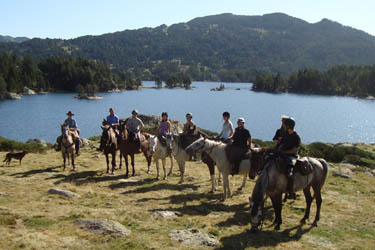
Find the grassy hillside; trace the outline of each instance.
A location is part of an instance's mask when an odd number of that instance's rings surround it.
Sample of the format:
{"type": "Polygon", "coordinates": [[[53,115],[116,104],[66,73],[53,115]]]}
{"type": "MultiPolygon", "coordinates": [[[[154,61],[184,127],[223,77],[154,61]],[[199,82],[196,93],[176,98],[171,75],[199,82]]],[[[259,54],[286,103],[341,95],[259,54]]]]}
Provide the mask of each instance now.
{"type": "MultiPolygon", "coordinates": [[[[314,228],[309,224],[300,226],[299,221],[303,216],[303,212],[297,207],[304,207],[305,202],[301,191],[296,201],[288,201],[283,208],[284,223],[280,231],[276,232],[271,225],[273,216],[269,200],[266,204],[266,219],[263,231],[255,235],[249,233],[249,207],[248,200],[255,181],[249,181],[243,191],[235,192],[242,178],[236,176],[231,178],[231,186],[235,196],[224,202],[218,201],[222,193],[222,187],[214,194],[208,194],[210,187],[208,168],[201,163],[188,162],[186,173],[186,182],[181,185],[177,184],[179,178],[178,167],[175,166],[173,174],[166,181],[155,181],[156,170],[153,163],[151,175],[146,174],[146,163],[143,156],[136,156],[136,176],[126,180],[122,178],[125,171],[117,171],[115,175],[105,175],[105,157],[92,149],[82,150],[82,155],[76,159],[78,172],[63,171],[61,154],[50,150],[43,154],[31,153],[24,158],[22,166],[18,166],[18,162],[12,162],[10,167],[6,166],[0,167],[0,249],[205,249],[209,247],[198,247],[186,245],[171,240],[168,235],[171,230],[195,228],[202,232],[211,233],[221,242],[217,249],[272,249],[373,249],[375,242],[375,220],[373,214],[375,207],[375,197],[374,178],[358,169],[351,174],[349,180],[331,175],[340,171],[338,165],[331,168],[322,196],[323,202],[319,226],[314,228]],[[109,236],[100,236],[89,233],[73,225],[75,218],[104,218],[116,220],[133,232],[128,238],[120,238],[109,236]],[[72,191],[81,195],[81,199],[70,199],[46,193],[51,186],[72,191]],[[152,211],[169,210],[179,212],[181,216],[173,219],[152,218],[152,211]]],[[[310,224],[315,214],[315,205],[312,206],[310,224]]],[[[4,158],[6,152],[0,152],[0,159],[4,158]]]]}

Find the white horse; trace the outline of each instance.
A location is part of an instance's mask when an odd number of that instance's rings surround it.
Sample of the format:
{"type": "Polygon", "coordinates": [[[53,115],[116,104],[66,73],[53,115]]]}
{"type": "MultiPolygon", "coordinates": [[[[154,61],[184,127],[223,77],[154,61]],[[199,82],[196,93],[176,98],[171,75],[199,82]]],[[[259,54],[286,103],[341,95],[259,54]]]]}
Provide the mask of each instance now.
{"type": "Polygon", "coordinates": [[[171,174],[173,167],[173,157],[174,156],[169,156],[168,151],[172,149],[170,149],[166,148],[168,147],[162,145],[158,137],[153,135],[151,135],[148,140],[148,148],[147,153],[150,157],[152,156],[154,160],[157,170],[157,175],[156,179],[158,180],[160,179],[159,164],[159,159],[161,159],[163,167],[164,175],[163,180],[167,180],[166,169],[166,157],[170,157],[171,161],[171,167],[168,176],[171,174]]]}
{"type": "MultiPolygon", "coordinates": [[[[186,150],[187,152],[191,151],[192,152],[201,152],[203,151],[209,154],[216,163],[219,170],[223,177],[223,184],[224,192],[223,201],[227,198],[231,197],[231,192],[230,187],[229,180],[228,176],[231,174],[232,164],[228,161],[225,150],[226,144],[203,138],[200,138],[187,147],[186,150]]],[[[239,175],[243,175],[243,180],[242,184],[239,189],[240,190],[245,186],[248,174],[249,174],[251,165],[249,160],[241,160],[239,171],[239,175]]]]}

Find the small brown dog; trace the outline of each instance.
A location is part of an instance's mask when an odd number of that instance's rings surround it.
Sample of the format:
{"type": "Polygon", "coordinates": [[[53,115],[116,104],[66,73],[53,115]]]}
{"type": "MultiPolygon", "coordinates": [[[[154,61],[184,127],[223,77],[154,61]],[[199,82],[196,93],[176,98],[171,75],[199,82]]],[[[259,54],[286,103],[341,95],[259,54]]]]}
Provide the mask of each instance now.
{"type": "Polygon", "coordinates": [[[21,162],[24,157],[28,152],[24,150],[25,151],[15,153],[11,152],[11,153],[6,154],[6,156],[3,162],[9,166],[12,159],[16,159],[19,160],[19,165],[21,165],[21,162]]]}

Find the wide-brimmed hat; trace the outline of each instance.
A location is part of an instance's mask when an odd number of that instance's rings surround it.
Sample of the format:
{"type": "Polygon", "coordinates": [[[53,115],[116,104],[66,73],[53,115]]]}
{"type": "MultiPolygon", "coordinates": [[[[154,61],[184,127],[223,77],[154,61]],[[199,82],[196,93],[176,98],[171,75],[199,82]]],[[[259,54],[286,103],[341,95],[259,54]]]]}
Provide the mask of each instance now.
{"type": "Polygon", "coordinates": [[[283,115],[281,116],[281,120],[284,120],[289,118],[289,116],[283,115]]]}
{"type": "Polygon", "coordinates": [[[237,121],[237,122],[241,122],[245,123],[245,119],[243,117],[239,117],[237,121]]]}
{"type": "Polygon", "coordinates": [[[69,110],[66,114],[66,115],[70,115],[75,116],[73,115],[75,114],[70,111],[69,110]]]}

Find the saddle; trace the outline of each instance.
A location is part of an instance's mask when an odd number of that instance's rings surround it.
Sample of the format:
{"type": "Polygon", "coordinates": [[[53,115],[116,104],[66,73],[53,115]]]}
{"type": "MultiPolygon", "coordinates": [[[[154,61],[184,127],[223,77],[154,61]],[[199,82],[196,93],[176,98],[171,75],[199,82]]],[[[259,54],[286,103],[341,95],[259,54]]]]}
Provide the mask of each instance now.
{"type": "Polygon", "coordinates": [[[304,175],[304,176],[312,173],[313,172],[313,168],[308,159],[309,158],[298,158],[294,168],[294,173],[298,172],[302,175],[304,175]]]}
{"type": "Polygon", "coordinates": [[[160,134],[158,135],[157,136],[157,137],[162,146],[166,147],[167,145],[166,138],[160,134]]]}

